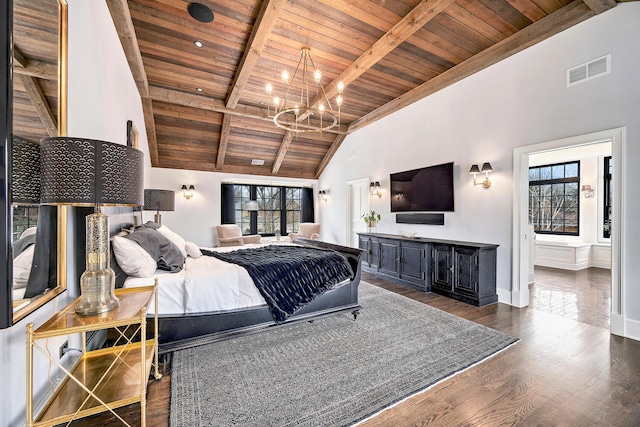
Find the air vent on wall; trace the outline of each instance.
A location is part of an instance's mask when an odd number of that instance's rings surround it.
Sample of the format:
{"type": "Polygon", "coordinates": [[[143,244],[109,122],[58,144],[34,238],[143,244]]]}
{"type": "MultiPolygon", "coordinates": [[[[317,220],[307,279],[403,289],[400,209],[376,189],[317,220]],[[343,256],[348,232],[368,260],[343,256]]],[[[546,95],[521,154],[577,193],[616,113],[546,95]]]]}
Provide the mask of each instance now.
{"type": "Polygon", "coordinates": [[[584,64],[569,69],[566,73],[567,86],[570,86],[611,72],[611,55],[609,54],[584,64]]]}

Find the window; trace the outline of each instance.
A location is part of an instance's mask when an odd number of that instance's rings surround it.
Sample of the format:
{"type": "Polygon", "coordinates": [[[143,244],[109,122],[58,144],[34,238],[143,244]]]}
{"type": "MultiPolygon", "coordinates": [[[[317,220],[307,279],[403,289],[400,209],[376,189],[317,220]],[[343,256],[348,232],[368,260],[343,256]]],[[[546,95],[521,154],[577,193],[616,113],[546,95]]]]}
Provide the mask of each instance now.
{"type": "Polygon", "coordinates": [[[285,203],[286,213],[286,234],[290,233],[297,232],[301,221],[302,192],[301,188],[286,188],[286,195],[285,203]]]}
{"type": "Polygon", "coordinates": [[[236,223],[242,230],[244,234],[258,234],[268,236],[280,232],[284,234],[297,231],[301,220],[302,197],[303,188],[254,185],[234,185],[235,201],[235,213],[236,223]],[[258,204],[258,212],[252,212],[245,209],[245,203],[250,200],[256,200],[258,204]]]}
{"type": "Polygon", "coordinates": [[[251,218],[250,211],[245,210],[245,203],[251,199],[250,186],[246,185],[234,185],[234,191],[235,195],[234,199],[235,213],[235,220],[244,235],[252,234],[251,231],[251,218]]]}
{"type": "Polygon", "coordinates": [[[529,167],[529,220],[534,226],[534,232],[542,234],[579,235],[579,203],[580,161],[575,161],[566,163],[529,167]]]}
{"type": "Polygon", "coordinates": [[[25,230],[32,227],[37,226],[38,214],[39,210],[38,206],[28,206],[12,206],[13,214],[13,242],[17,241],[25,230]]]}
{"type": "Polygon", "coordinates": [[[612,196],[612,173],[613,171],[612,156],[604,157],[604,179],[603,186],[604,190],[603,215],[603,238],[611,238],[611,218],[612,196]]]}
{"type": "Polygon", "coordinates": [[[258,202],[259,209],[257,213],[257,233],[263,235],[273,235],[277,232],[281,232],[282,194],[282,188],[270,186],[256,186],[256,199],[258,202]]]}

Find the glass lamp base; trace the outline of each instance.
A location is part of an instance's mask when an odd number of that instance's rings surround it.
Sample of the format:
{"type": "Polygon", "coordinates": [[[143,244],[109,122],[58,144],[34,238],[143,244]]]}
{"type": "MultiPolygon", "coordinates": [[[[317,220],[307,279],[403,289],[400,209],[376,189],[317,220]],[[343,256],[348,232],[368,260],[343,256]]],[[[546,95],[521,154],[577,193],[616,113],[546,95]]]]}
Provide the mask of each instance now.
{"type": "Polygon", "coordinates": [[[81,295],[80,300],[75,308],[75,312],[80,315],[90,315],[104,313],[115,309],[119,307],[119,299],[114,295],[115,283],[115,273],[109,268],[106,269],[90,270],[85,271],[81,277],[81,295]]]}

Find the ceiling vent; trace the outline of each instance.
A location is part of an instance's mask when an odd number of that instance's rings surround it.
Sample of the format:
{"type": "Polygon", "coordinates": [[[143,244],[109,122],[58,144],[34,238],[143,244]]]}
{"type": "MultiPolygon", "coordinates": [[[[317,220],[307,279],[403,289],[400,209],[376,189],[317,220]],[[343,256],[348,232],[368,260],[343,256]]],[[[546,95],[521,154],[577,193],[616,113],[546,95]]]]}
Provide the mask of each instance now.
{"type": "Polygon", "coordinates": [[[260,166],[264,165],[265,161],[262,159],[252,159],[251,161],[251,165],[260,165],[260,166]]]}
{"type": "Polygon", "coordinates": [[[566,73],[567,87],[600,76],[610,73],[611,69],[611,54],[607,55],[589,62],[569,69],[566,73]]]}

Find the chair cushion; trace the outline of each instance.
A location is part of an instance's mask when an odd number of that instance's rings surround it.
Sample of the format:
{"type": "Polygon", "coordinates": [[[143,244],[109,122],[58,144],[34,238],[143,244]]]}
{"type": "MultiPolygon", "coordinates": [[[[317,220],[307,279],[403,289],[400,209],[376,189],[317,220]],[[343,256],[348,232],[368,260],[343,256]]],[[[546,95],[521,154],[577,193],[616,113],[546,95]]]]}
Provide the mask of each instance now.
{"type": "Polygon", "coordinates": [[[238,237],[242,237],[242,232],[239,226],[235,224],[224,224],[216,226],[218,237],[222,239],[227,238],[238,237]]]}
{"type": "Polygon", "coordinates": [[[313,235],[316,234],[316,239],[319,235],[320,231],[320,223],[301,223],[299,227],[298,234],[302,237],[310,239],[314,239],[313,235]]]}

